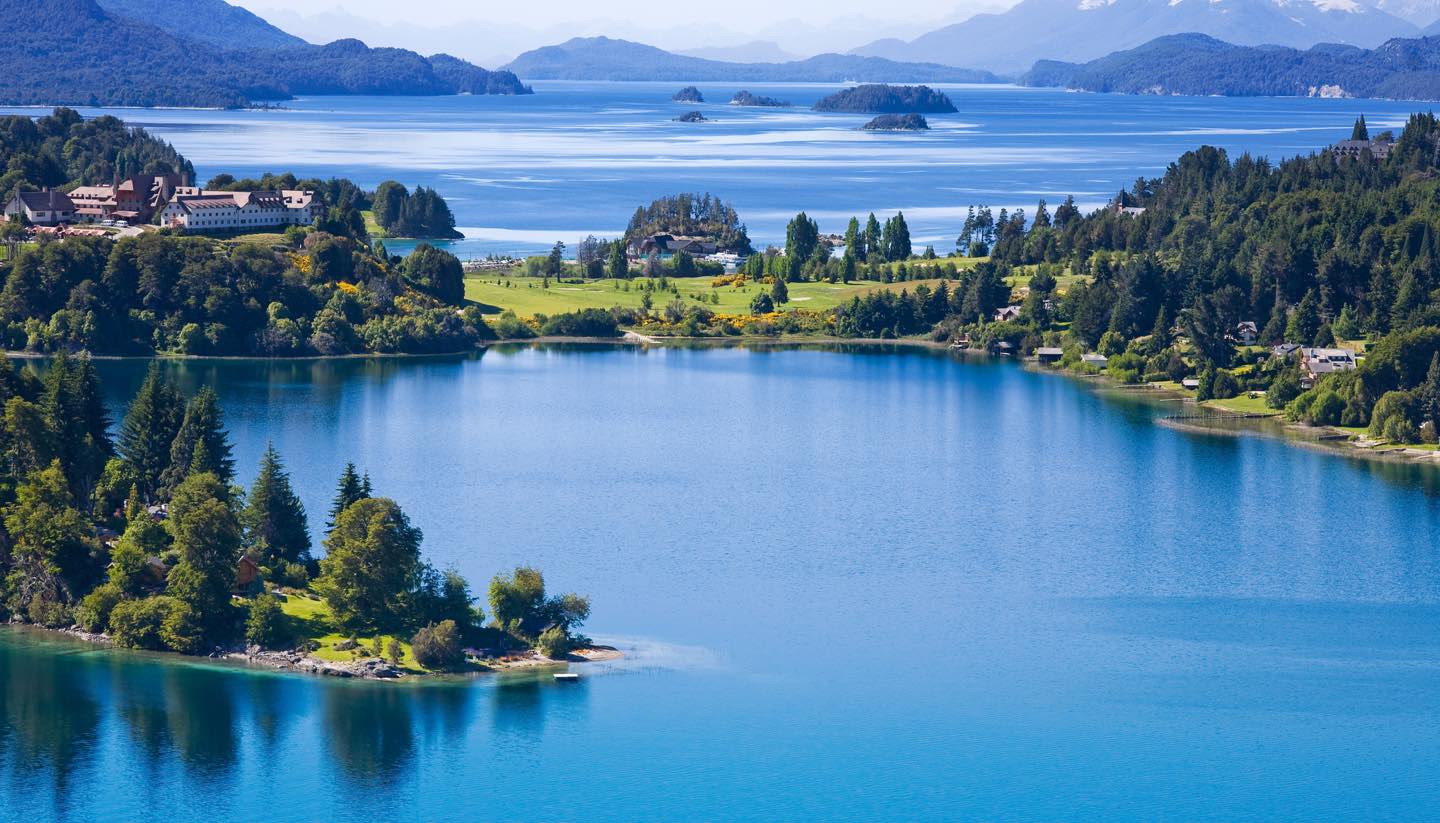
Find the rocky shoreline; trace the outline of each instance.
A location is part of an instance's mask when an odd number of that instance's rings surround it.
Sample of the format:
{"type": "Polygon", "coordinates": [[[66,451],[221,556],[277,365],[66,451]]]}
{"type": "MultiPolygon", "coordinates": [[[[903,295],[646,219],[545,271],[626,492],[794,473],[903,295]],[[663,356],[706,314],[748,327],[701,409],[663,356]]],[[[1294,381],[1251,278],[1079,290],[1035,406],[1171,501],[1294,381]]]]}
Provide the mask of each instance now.
{"type": "MultiPolygon", "coordinates": [[[[574,650],[564,659],[550,659],[533,650],[508,654],[471,663],[468,668],[456,673],[429,673],[398,667],[381,658],[367,657],[349,661],[322,660],[299,650],[268,650],[253,646],[217,647],[206,655],[174,655],[183,658],[222,660],[288,672],[346,679],[387,680],[416,680],[456,674],[495,672],[578,663],[608,661],[623,658],[623,653],[610,646],[594,645],[574,650]]],[[[118,648],[107,634],[87,632],[78,626],[54,628],[40,626],[12,618],[8,624],[32,630],[62,635],[103,647],[118,648]]],[[[169,655],[173,652],[158,652],[169,655]]]]}

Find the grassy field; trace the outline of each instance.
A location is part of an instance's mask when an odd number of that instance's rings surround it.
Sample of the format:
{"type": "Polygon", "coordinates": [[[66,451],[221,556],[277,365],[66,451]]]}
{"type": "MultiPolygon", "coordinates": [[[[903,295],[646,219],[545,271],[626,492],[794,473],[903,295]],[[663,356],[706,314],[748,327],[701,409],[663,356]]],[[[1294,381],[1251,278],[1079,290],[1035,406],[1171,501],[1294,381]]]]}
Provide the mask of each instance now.
{"type": "MultiPolygon", "coordinates": [[[[349,650],[338,650],[335,646],[349,639],[350,635],[339,631],[332,623],[330,609],[322,600],[303,593],[290,592],[281,603],[282,610],[287,616],[298,640],[308,640],[317,644],[318,648],[310,654],[317,658],[330,661],[347,661],[357,658],[356,654],[349,650]]],[[[357,636],[358,643],[372,652],[378,649],[378,656],[388,657],[391,635],[357,636]]],[[[403,653],[400,667],[414,671],[424,671],[413,655],[408,639],[399,637],[403,653]]],[[[370,656],[365,652],[359,656],[370,656]]]]}
{"type": "MultiPolygon", "coordinates": [[[[508,309],[523,317],[568,312],[586,308],[641,307],[645,277],[626,282],[607,279],[580,283],[551,281],[548,289],[543,287],[543,278],[482,274],[467,276],[465,297],[480,304],[487,313],[499,313],[508,309]]],[[[895,283],[859,282],[850,284],[801,282],[788,284],[790,300],[781,310],[806,309],[821,311],[831,309],[856,295],[877,290],[914,290],[921,282],[934,289],[940,280],[895,283]]],[[[751,283],[739,288],[728,286],[712,287],[711,277],[699,278],[672,278],[668,281],[687,305],[703,305],[720,314],[748,314],[751,300],[761,291],[769,291],[770,285],[751,283]],[[712,295],[719,295],[719,304],[712,302],[712,295]]],[[[677,295],[656,290],[652,296],[652,310],[659,311],[677,295]]]]}
{"type": "Polygon", "coordinates": [[[1209,400],[1202,403],[1206,407],[1227,412],[1246,414],[1262,414],[1272,416],[1280,414],[1279,410],[1269,408],[1266,404],[1266,400],[1263,394],[1253,397],[1248,396],[1248,394],[1242,394],[1234,398],[1209,400]]]}

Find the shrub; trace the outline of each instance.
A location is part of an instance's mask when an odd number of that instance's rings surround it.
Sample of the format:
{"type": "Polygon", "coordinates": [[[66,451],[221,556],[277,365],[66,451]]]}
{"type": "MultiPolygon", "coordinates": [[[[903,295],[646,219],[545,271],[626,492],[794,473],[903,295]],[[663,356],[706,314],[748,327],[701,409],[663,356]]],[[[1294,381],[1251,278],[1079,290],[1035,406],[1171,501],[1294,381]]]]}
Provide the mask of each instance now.
{"type": "Polygon", "coordinates": [[[83,599],[76,610],[75,620],[85,630],[91,632],[104,632],[108,627],[111,614],[115,606],[121,602],[123,595],[119,586],[113,583],[108,583],[98,587],[83,599]]]}
{"type": "Polygon", "coordinates": [[[1224,369],[1217,369],[1214,374],[1214,378],[1211,390],[1211,397],[1218,399],[1226,399],[1235,397],[1241,392],[1242,388],[1238,380],[1232,372],[1224,369]]]}
{"type": "Polygon", "coordinates": [[[167,648],[180,653],[189,654],[197,653],[202,647],[203,633],[194,610],[187,604],[182,601],[166,597],[170,602],[160,627],[159,638],[167,648]]]}
{"type": "Polygon", "coordinates": [[[289,635],[287,623],[278,599],[270,595],[262,595],[254,600],[250,605],[245,634],[247,643],[257,645],[263,648],[278,648],[285,645],[289,635]]]}
{"type": "Polygon", "coordinates": [[[614,337],[619,336],[618,324],[614,316],[607,310],[595,308],[589,308],[574,312],[554,315],[546,319],[541,330],[543,334],[554,336],[592,337],[614,337]]]}
{"type": "Polygon", "coordinates": [[[444,620],[437,624],[431,624],[419,630],[412,639],[412,650],[419,664],[427,669],[440,670],[451,670],[459,667],[465,661],[460,642],[458,628],[453,620],[444,620]]]}
{"type": "Polygon", "coordinates": [[[567,656],[572,647],[571,639],[567,631],[561,626],[556,625],[547,629],[540,634],[536,644],[537,648],[547,657],[553,659],[562,659],[567,656]]]}
{"type": "Polygon", "coordinates": [[[161,639],[161,627],[174,600],[168,597],[154,597],[145,599],[120,601],[111,611],[109,624],[111,637],[117,645],[142,649],[160,649],[164,645],[161,639]]]}
{"type": "Polygon", "coordinates": [[[528,324],[523,321],[511,310],[507,310],[491,323],[496,334],[502,339],[525,339],[535,337],[536,333],[528,324]]]}
{"type": "Polygon", "coordinates": [[[1414,396],[1411,392],[1401,391],[1391,391],[1385,393],[1375,404],[1369,424],[1369,432],[1372,436],[1383,437],[1399,443],[1418,442],[1419,431],[1413,420],[1419,416],[1414,396]]]}

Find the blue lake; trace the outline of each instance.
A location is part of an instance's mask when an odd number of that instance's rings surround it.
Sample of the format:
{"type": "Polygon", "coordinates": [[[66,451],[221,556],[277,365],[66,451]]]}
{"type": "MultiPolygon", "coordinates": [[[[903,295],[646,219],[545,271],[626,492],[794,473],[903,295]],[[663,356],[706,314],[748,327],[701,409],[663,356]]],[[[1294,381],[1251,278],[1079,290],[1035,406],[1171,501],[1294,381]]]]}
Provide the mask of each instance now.
{"type": "Polygon", "coordinates": [[[1101,205],[1141,175],[1158,176],[1176,156],[1203,143],[1277,158],[1308,153],[1348,136],[1354,119],[1363,112],[1374,129],[1392,128],[1430,104],[1389,101],[1258,98],[1131,97],[995,86],[944,86],[960,113],[928,117],[933,131],[920,134],[878,134],[859,131],[868,116],[812,112],[809,106],[839,86],[750,84],[748,90],[792,101],[791,109],[736,108],[724,104],[742,85],[700,83],[707,105],[670,102],[680,84],[540,82],[533,96],[409,98],[321,97],[290,102],[280,111],[109,110],[169,140],[194,162],[201,180],[224,171],[240,176],[288,170],[303,176],[347,176],[368,187],[388,178],[436,188],[447,198],[467,239],[452,248],[460,257],[539,251],[560,240],[572,245],[587,233],[618,236],[636,207],[670,192],[709,191],[735,204],[757,244],[783,242],[785,222],[803,208],[827,231],[841,232],[851,215],[904,211],[916,242],[949,251],[970,204],[1033,210],[1041,196],[1053,207],[1070,194],[1085,208],[1101,205]],[[698,107],[714,122],[682,125],[673,118],[698,107]]]}
{"type": "MultiPolygon", "coordinates": [[[[589,632],[629,655],[568,687],[525,674],[444,686],[344,683],[186,663],[0,631],[0,814],[5,820],[91,820],[856,819],[1414,819],[1434,816],[1440,737],[1440,484],[1435,472],[1295,448],[1275,438],[1191,434],[1156,424],[1170,406],[1001,363],[967,360],[934,351],[534,347],[449,358],[283,362],[192,361],[163,366],[188,390],[209,382],[219,389],[247,482],[271,438],[287,461],[318,528],[342,462],[355,459],[425,532],[426,553],[479,581],[522,562],[541,565],[552,588],[588,592],[595,606],[589,632]]],[[[144,361],[105,361],[100,368],[118,407],[143,377],[144,361]]]]}

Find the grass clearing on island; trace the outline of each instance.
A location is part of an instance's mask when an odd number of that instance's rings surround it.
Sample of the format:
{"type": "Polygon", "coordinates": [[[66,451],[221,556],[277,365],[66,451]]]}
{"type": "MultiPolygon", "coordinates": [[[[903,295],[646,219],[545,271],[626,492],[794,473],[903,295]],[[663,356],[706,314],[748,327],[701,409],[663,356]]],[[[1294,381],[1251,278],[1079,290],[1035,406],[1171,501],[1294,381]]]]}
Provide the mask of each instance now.
{"type": "Polygon", "coordinates": [[[1265,397],[1262,393],[1255,396],[1243,394],[1233,398],[1207,400],[1201,404],[1206,407],[1226,412],[1245,414],[1259,414],[1269,416],[1281,415],[1281,411],[1267,406],[1265,397]]]}
{"type": "Polygon", "coordinates": [[[333,624],[331,610],[323,600],[310,594],[293,591],[286,592],[280,608],[287,617],[297,642],[310,641],[319,646],[309,654],[317,659],[334,662],[347,662],[366,656],[382,656],[388,658],[391,640],[399,640],[402,652],[399,668],[415,672],[425,671],[414,656],[408,638],[385,634],[354,637],[358,645],[378,654],[370,655],[336,647],[351,639],[349,634],[340,632],[333,624]]]}
{"type": "MultiPolygon", "coordinates": [[[[480,305],[485,312],[496,314],[510,309],[523,318],[539,314],[551,315],[589,308],[608,309],[617,306],[641,309],[646,278],[623,281],[608,279],[578,282],[550,280],[549,288],[544,288],[544,278],[490,274],[470,274],[465,278],[465,297],[480,305]]],[[[914,289],[922,283],[933,290],[941,280],[916,280],[889,284],[871,281],[859,281],[850,283],[798,282],[787,284],[790,302],[781,306],[780,311],[799,309],[822,311],[832,309],[854,297],[872,291],[914,289]]],[[[703,306],[722,314],[749,314],[751,301],[761,292],[770,293],[770,284],[749,282],[738,288],[732,285],[713,286],[710,277],[668,278],[667,283],[674,286],[679,297],[687,306],[703,306]],[[719,295],[717,303],[711,295],[719,295]]],[[[657,312],[678,295],[667,291],[659,291],[658,287],[651,295],[651,310],[657,312]]]]}

